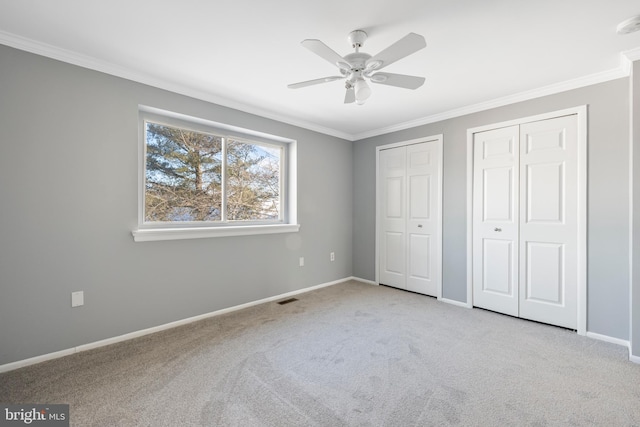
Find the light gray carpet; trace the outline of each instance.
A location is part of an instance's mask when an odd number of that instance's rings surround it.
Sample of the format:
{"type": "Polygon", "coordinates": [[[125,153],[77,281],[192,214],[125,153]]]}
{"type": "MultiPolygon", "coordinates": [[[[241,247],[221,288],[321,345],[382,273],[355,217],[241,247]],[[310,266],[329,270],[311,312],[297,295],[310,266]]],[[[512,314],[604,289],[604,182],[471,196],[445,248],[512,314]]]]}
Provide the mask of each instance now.
{"type": "Polygon", "coordinates": [[[348,282],[297,296],[299,301],[285,305],[265,304],[130,341],[74,355],[0,375],[0,402],[27,403],[70,403],[72,425],[83,426],[425,426],[631,426],[640,426],[640,366],[627,361],[627,348],[578,336],[573,332],[476,309],[470,310],[439,302],[434,299],[389,288],[348,282]]]}

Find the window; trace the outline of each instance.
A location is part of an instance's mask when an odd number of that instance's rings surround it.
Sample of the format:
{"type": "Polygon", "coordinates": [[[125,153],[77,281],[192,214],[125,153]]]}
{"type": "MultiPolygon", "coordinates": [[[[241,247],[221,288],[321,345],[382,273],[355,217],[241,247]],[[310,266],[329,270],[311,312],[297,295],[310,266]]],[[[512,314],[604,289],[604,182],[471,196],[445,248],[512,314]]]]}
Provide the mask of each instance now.
{"type": "Polygon", "coordinates": [[[297,231],[299,227],[295,224],[295,203],[290,194],[295,186],[293,169],[290,163],[295,142],[217,123],[170,113],[158,114],[156,110],[144,108],[140,115],[142,166],[138,229],[132,232],[136,241],[271,233],[297,231]]]}

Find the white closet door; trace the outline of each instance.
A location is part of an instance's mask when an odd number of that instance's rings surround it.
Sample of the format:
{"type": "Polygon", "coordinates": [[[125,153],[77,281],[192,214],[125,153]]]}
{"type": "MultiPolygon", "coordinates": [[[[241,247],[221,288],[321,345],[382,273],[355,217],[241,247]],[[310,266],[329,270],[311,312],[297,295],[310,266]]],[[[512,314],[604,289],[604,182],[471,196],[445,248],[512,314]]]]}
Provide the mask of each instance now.
{"type": "Polygon", "coordinates": [[[474,134],[473,243],[473,305],[518,317],[518,254],[519,164],[519,130],[518,126],[503,128],[474,134]]]}
{"type": "Polygon", "coordinates": [[[473,240],[473,302],[476,306],[519,317],[570,328],[577,330],[578,233],[578,172],[577,117],[572,115],[477,133],[474,137],[473,240]]]}
{"type": "Polygon", "coordinates": [[[406,147],[400,147],[395,149],[381,150],[379,156],[379,182],[381,194],[381,198],[379,211],[381,228],[379,242],[380,255],[379,260],[379,282],[387,285],[406,289],[406,201],[405,197],[406,189],[406,147]]]}
{"type": "Polygon", "coordinates": [[[380,222],[379,235],[379,283],[437,297],[440,289],[441,281],[441,167],[442,144],[439,140],[383,149],[379,153],[379,198],[378,213],[380,222]]]}
{"type": "Polygon", "coordinates": [[[407,265],[407,289],[416,292],[432,296],[437,296],[440,279],[440,249],[437,245],[439,241],[439,210],[440,196],[439,168],[440,148],[437,143],[420,143],[406,147],[407,157],[407,244],[408,248],[407,265]]]}
{"type": "Polygon", "coordinates": [[[577,178],[577,117],[573,115],[521,125],[520,184],[521,201],[520,240],[520,317],[571,328],[577,330],[577,178]]]}

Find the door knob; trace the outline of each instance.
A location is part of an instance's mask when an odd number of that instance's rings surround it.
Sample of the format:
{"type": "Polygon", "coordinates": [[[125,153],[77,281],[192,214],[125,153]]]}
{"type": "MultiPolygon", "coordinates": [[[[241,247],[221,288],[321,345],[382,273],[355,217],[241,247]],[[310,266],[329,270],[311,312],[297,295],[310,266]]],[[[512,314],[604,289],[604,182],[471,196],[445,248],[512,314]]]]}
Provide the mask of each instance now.
{"type": "Polygon", "coordinates": [[[502,230],[501,228],[497,228],[497,226],[494,230],[494,231],[499,232],[503,231],[502,230]]]}
{"type": "Polygon", "coordinates": [[[422,224],[418,224],[417,226],[418,228],[422,228],[424,226],[422,224]]]}

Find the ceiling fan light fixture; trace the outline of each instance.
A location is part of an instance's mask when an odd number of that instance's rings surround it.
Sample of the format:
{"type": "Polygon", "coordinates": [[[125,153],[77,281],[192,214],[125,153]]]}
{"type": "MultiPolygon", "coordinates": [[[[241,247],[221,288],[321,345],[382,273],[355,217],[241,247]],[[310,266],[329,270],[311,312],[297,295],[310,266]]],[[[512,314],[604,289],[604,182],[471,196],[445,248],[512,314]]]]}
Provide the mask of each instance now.
{"type": "Polygon", "coordinates": [[[371,93],[371,89],[363,78],[358,78],[355,83],[355,94],[356,102],[358,103],[366,101],[370,97],[371,93]]]}

